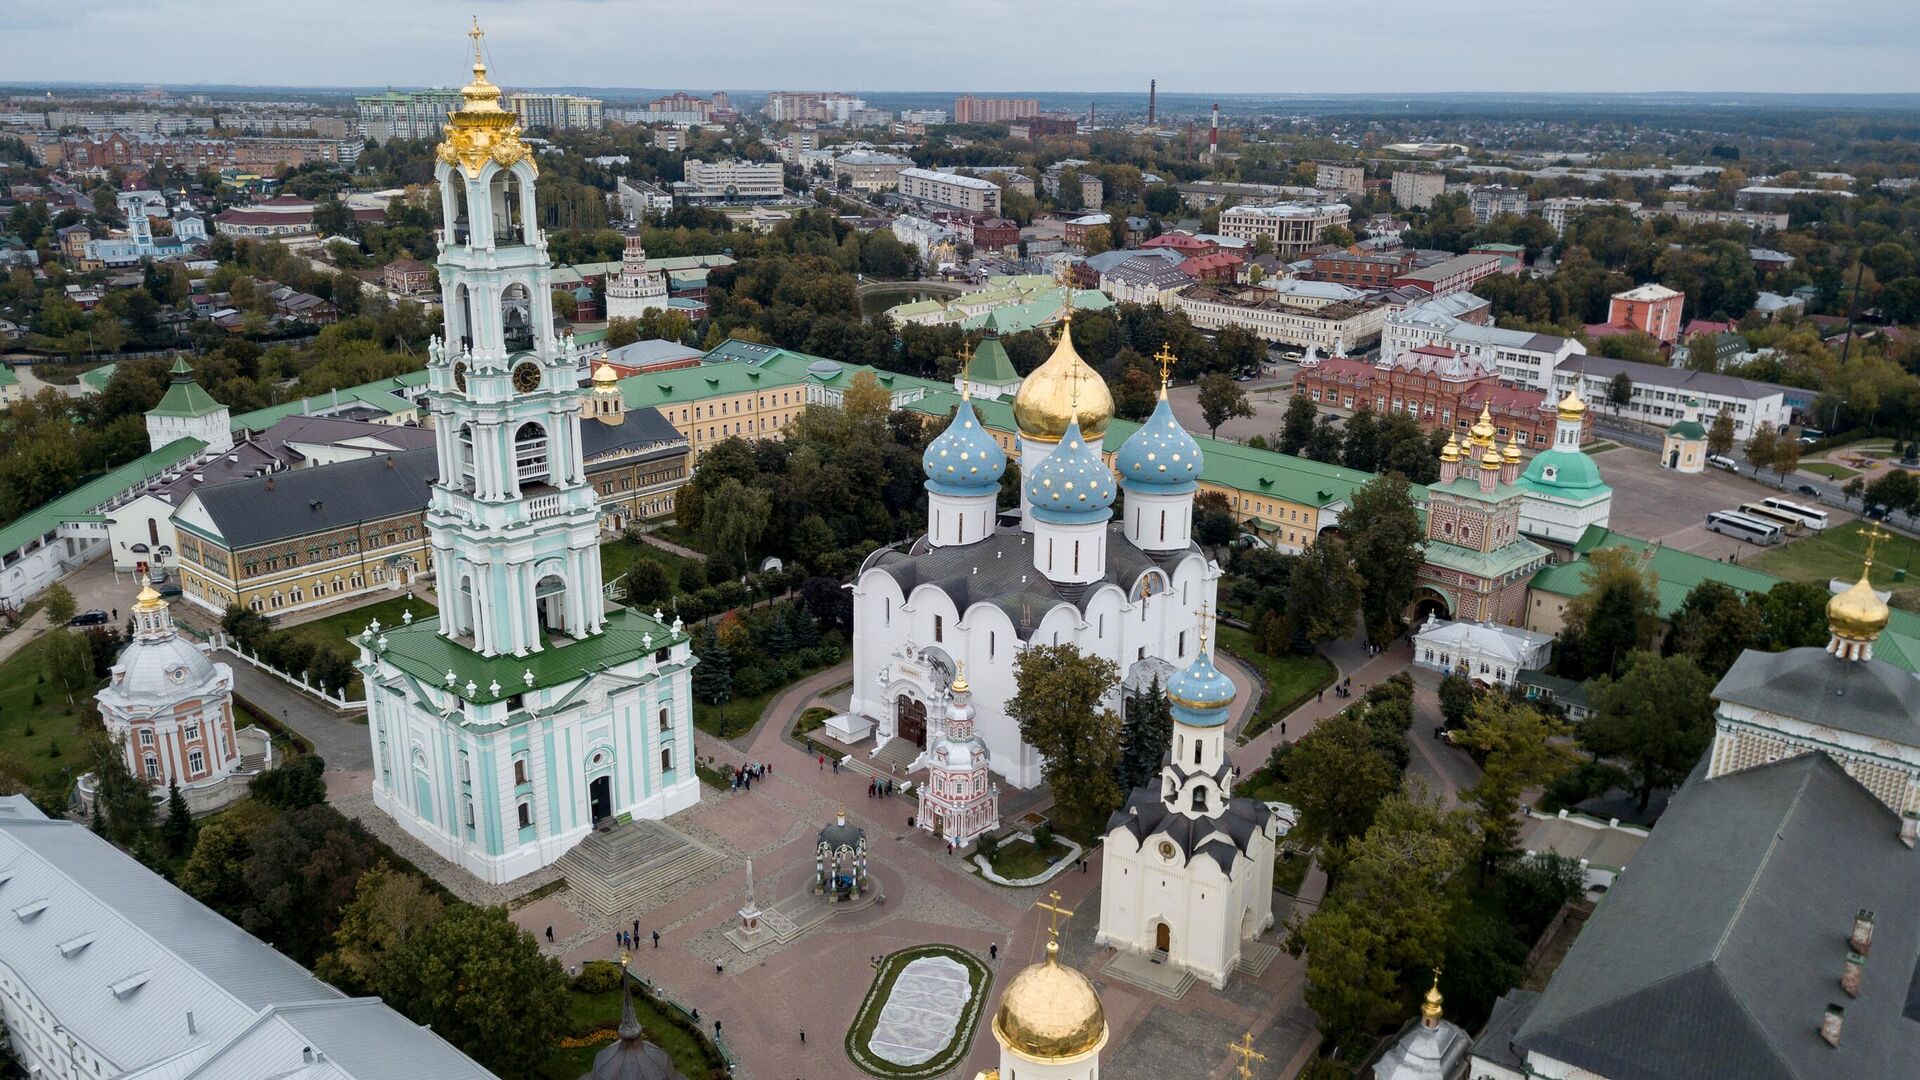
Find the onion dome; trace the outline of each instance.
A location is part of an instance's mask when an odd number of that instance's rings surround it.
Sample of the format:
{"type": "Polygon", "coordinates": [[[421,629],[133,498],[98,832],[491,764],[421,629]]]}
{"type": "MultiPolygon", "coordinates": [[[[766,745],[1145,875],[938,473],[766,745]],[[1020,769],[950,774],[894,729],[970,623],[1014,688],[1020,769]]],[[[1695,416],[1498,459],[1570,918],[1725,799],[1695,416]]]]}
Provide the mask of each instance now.
{"type": "Polygon", "coordinates": [[[1159,401],[1150,417],[1122,446],[1115,457],[1122,485],[1130,489],[1137,487],[1169,493],[1182,493],[1195,490],[1203,458],[1197,442],[1178,422],[1163,388],[1159,401]]]}
{"type": "Polygon", "coordinates": [[[1069,419],[1058,446],[1024,477],[1029,503],[1037,519],[1063,524],[1098,523],[1109,519],[1116,492],[1113,475],[1096,448],[1084,439],[1077,420],[1069,419]]]}
{"type": "Polygon", "coordinates": [[[1440,453],[1440,461],[1448,463],[1455,463],[1461,459],[1461,447],[1455,436],[1451,432],[1447,441],[1440,453]]]}
{"type": "Polygon", "coordinates": [[[1077,419],[1082,433],[1094,441],[1102,438],[1115,410],[1111,394],[1102,378],[1079,356],[1071,341],[1070,320],[1064,320],[1052,356],[1023,380],[1014,400],[1014,415],[1019,432],[1025,437],[1044,442],[1062,441],[1070,423],[1077,419]]]}
{"type": "Polygon", "coordinates": [[[969,400],[963,398],[949,426],[929,444],[923,456],[923,469],[927,477],[925,485],[929,491],[954,496],[973,496],[996,492],[1007,467],[1007,457],[977,418],[969,400]]]}
{"type": "Polygon", "coordinates": [[[619,380],[619,375],[609,364],[603,363],[595,368],[592,377],[592,382],[595,389],[616,387],[619,380]]]}
{"type": "Polygon", "coordinates": [[[1503,460],[1501,453],[1497,448],[1489,444],[1481,458],[1481,468],[1488,471],[1497,470],[1501,467],[1503,460]]]}
{"type": "Polygon", "coordinates": [[[1830,631],[1833,636],[1847,642],[1866,643],[1876,640],[1887,627],[1890,616],[1890,609],[1869,583],[1867,571],[1863,570],[1862,576],[1853,586],[1831,598],[1826,608],[1830,631]]]}
{"type": "Polygon", "coordinates": [[[1436,1026],[1442,1016],[1443,998],[1438,988],[1439,972],[1436,968],[1433,982],[1429,990],[1424,995],[1421,1013],[1425,1026],[1430,1027],[1436,1026]]]}
{"type": "Polygon", "coordinates": [[[996,1036],[1007,1049],[1032,1061],[1043,1062],[1072,1059],[1101,1048],[1108,1036],[1104,1009],[1093,986],[1083,974],[1059,963],[1057,941],[1048,942],[1045,960],[1021,971],[1007,986],[993,1024],[996,1036]]]}
{"type": "Polygon", "coordinates": [[[1578,397],[1577,388],[1569,390],[1568,394],[1557,404],[1557,412],[1559,419],[1569,421],[1580,421],[1587,410],[1587,405],[1578,397]]]}
{"type": "Polygon", "coordinates": [[[1522,460],[1522,452],[1517,440],[1517,431],[1510,434],[1508,443],[1502,450],[1503,461],[1510,463],[1516,463],[1522,460]]]}
{"type": "Polygon", "coordinates": [[[462,105],[451,113],[443,129],[443,139],[436,149],[439,160],[451,166],[458,166],[476,178],[489,161],[505,168],[523,160],[534,167],[530,150],[520,138],[521,130],[516,113],[503,107],[501,87],[489,82],[480,44],[482,36],[476,18],[474,28],[468,34],[474,41],[473,81],[461,88],[462,105]]]}
{"type": "Polygon", "coordinates": [[[1470,437],[1469,444],[1482,447],[1493,447],[1497,432],[1492,420],[1489,406],[1484,404],[1479,417],[1470,430],[1470,437]]]}
{"type": "Polygon", "coordinates": [[[1203,640],[1199,653],[1191,665],[1169,678],[1166,690],[1176,721],[1198,727],[1218,727],[1226,722],[1228,709],[1238,692],[1230,679],[1216,668],[1203,640]]]}

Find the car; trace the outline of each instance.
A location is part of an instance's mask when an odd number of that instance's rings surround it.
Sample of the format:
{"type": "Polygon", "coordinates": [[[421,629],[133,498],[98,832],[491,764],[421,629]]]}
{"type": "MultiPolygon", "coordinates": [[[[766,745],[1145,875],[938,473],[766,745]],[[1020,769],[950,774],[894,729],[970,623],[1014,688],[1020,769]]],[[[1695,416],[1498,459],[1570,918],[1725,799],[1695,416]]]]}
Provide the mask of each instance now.
{"type": "Polygon", "coordinates": [[[1865,516],[1872,520],[1879,521],[1883,521],[1887,518],[1889,511],[1886,506],[1876,505],[1866,509],[1865,516]]]}
{"type": "Polygon", "coordinates": [[[78,614],[68,621],[68,627],[79,627],[101,625],[107,624],[110,620],[110,616],[106,611],[99,609],[90,609],[78,614]]]}
{"type": "Polygon", "coordinates": [[[1801,446],[1812,446],[1817,440],[1810,436],[1803,435],[1796,440],[1801,446]]]}
{"type": "Polygon", "coordinates": [[[1812,485],[1803,483],[1797,486],[1797,492],[1804,495],[1818,497],[1821,493],[1812,485]]]}

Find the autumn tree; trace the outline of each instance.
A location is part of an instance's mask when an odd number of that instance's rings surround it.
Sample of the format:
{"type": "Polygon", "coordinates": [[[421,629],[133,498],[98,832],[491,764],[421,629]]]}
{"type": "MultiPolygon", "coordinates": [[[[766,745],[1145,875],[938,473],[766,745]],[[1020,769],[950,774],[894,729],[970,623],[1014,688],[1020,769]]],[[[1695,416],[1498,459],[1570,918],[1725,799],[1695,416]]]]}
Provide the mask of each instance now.
{"type": "Polygon", "coordinates": [[[1007,714],[1017,723],[1023,741],[1035,747],[1042,757],[1042,773],[1066,819],[1095,825],[1121,802],[1121,792],[1113,777],[1120,759],[1122,725],[1119,717],[1103,703],[1119,681],[1115,663],[1066,644],[1029,646],[1015,660],[1016,694],[1006,705],[1007,714]]]}
{"type": "Polygon", "coordinates": [[[45,608],[50,625],[57,627],[65,627],[77,614],[77,603],[72,593],[64,583],[57,582],[48,588],[45,594],[45,608]]]}
{"type": "Polygon", "coordinates": [[[382,862],[361,876],[355,887],[354,899],[341,915],[339,928],[333,936],[333,949],[321,958],[315,973],[351,994],[373,994],[386,967],[415,935],[431,927],[442,917],[444,905],[440,897],[431,892],[420,877],[382,862]]]}
{"type": "Polygon", "coordinates": [[[1727,456],[1731,451],[1736,440],[1734,417],[1723,407],[1715,416],[1708,430],[1707,439],[1707,451],[1711,456],[1727,456]]]}
{"type": "Polygon", "coordinates": [[[1218,428],[1228,420],[1237,417],[1250,417],[1256,414],[1243,388],[1229,376],[1215,371],[1200,378],[1197,399],[1211,436],[1217,437],[1218,428]]]}
{"type": "Polygon", "coordinates": [[[1515,702],[1505,697],[1489,695],[1476,703],[1454,740],[1485,755],[1482,775],[1466,794],[1474,805],[1481,836],[1481,868],[1487,873],[1518,850],[1518,816],[1522,792],[1529,788],[1546,786],[1573,767],[1576,759],[1563,741],[1571,730],[1565,722],[1529,704],[1515,702]]]}
{"type": "Polygon", "coordinates": [[[1744,451],[1744,460],[1756,473],[1768,469],[1775,461],[1781,439],[1780,435],[1771,423],[1761,423],[1749,440],[1744,451]]]}

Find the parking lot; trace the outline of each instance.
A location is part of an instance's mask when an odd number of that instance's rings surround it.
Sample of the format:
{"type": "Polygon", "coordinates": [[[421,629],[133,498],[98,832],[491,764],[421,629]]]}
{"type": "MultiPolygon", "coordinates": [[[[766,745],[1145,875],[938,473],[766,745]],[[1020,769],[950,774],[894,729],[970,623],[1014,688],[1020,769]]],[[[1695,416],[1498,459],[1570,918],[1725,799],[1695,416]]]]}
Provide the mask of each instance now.
{"type": "MultiPolygon", "coordinates": [[[[1772,482],[1758,482],[1711,467],[1699,475],[1684,475],[1659,467],[1656,454],[1623,445],[1594,456],[1604,479],[1614,490],[1610,528],[1628,535],[1718,559],[1732,555],[1738,562],[1760,549],[1743,541],[1707,531],[1703,521],[1708,513],[1779,494],[1811,505],[1815,500],[1796,494],[1791,477],[1784,493],[1772,482]]],[[[1826,510],[1836,524],[1857,519],[1857,514],[1826,505],[1826,510]]]]}

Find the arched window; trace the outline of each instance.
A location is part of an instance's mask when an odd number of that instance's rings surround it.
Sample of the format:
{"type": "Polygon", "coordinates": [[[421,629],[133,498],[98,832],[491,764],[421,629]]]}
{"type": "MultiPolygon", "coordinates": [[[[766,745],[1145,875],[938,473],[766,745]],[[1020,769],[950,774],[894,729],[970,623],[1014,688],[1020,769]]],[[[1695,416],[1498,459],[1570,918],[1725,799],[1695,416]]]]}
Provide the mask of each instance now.
{"type": "Polygon", "coordinates": [[[1197,787],[1193,790],[1192,807],[1193,810],[1203,812],[1208,809],[1208,801],[1205,787],[1197,787]]]}
{"type": "Polygon", "coordinates": [[[527,764],[527,760],[523,757],[513,759],[513,768],[514,782],[516,786],[523,786],[530,783],[527,764]]]}
{"type": "Polygon", "coordinates": [[[507,286],[501,293],[500,312],[504,336],[503,346],[510,352],[532,349],[534,330],[532,297],[526,286],[517,282],[507,286]]]}
{"type": "Polygon", "coordinates": [[[515,456],[516,476],[522,486],[533,483],[550,482],[548,463],[548,442],[546,429],[538,422],[530,421],[521,425],[515,434],[515,456]]]}
{"type": "Polygon", "coordinates": [[[1197,766],[1202,764],[1202,760],[1204,745],[1202,741],[1197,739],[1195,744],[1194,763],[1197,766]]]}
{"type": "Polygon", "coordinates": [[[461,489],[471,492],[477,491],[475,437],[474,426],[470,423],[462,425],[459,431],[457,443],[457,451],[459,458],[457,465],[460,476],[461,489]]]}
{"type": "Polygon", "coordinates": [[[532,818],[531,807],[529,803],[523,802],[518,804],[517,809],[518,826],[523,829],[531,827],[533,823],[532,818]]]}
{"type": "Polygon", "coordinates": [[[661,768],[662,773],[673,771],[672,747],[663,747],[660,752],[661,768]]]}

